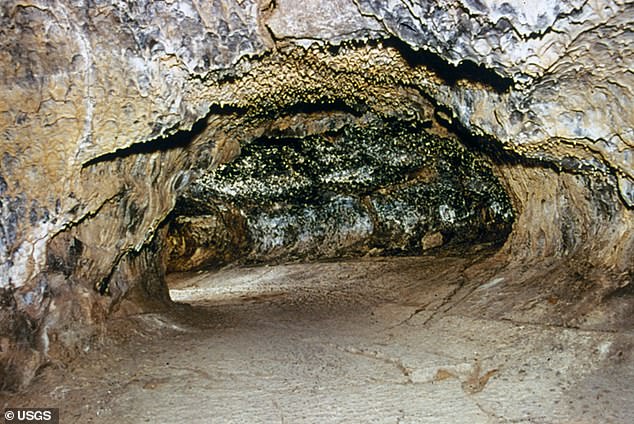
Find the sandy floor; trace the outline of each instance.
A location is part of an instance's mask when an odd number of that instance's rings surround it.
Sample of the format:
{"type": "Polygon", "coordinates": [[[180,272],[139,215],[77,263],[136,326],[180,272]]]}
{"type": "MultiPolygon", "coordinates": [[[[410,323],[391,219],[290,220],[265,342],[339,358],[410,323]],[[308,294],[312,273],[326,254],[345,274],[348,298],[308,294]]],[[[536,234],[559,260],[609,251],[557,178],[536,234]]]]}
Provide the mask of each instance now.
{"type": "Polygon", "coordinates": [[[133,318],[137,328],[127,341],[91,352],[64,369],[50,367],[40,376],[32,393],[3,398],[0,405],[18,407],[33,405],[60,407],[63,423],[183,423],[634,423],[634,328],[580,329],[531,320],[557,311],[552,294],[539,293],[516,304],[503,276],[482,283],[465,280],[466,259],[400,258],[232,269],[219,272],[171,276],[172,298],[193,306],[167,315],[147,314],[133,318]],[[487,304],[501,307],[495,315],[477,306],[487,304]]]}

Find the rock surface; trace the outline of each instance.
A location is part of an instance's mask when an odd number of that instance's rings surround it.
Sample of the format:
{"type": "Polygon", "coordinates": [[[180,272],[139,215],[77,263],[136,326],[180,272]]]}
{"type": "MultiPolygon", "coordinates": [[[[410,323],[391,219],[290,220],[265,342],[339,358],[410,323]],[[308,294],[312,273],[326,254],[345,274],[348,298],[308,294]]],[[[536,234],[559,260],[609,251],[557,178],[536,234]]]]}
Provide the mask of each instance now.
{"type": "Polygon", "coordinates": [[[240,157],[210,172],[203,172],[178,199],[174,213],[177,217],[170,226],[167,241],[170,259],[168,270],[187,271],[223,265],[239,260],[246,263],[337,258],[373,254],[417,254],[435,247],[487,242],[503,242],[511,229],[513,214],[510,200],[486,163],[453,139],[434,137],[422,128],[397,122],[373,119],[363,124],[348,125],[336,132],[300,138],[263,138],[244,145],[240,157]]]}
{"type": "Polygon", "coordinates": [[[634,84],[631,24],[634,6],[630,1],[501,2],[489,0],[416,1],[312,0],[298,5],[291,1],[183,0],[164,2],[9,0],[0,5],[0,293],[0,387],[24,386],[43,363],[70,358],[95,341],[107,316],[168,304],[163,277],[163,224],[178,196],[198,173],[235,157],[243,144],[290,124],[303,129],[342,121],[366,112],[423,123],[438,129],[440,123],[465,139],[477,134],[477,146],[495,161],[495,169],[512,200],[516,218],[512,234],[500,254],[509,268],[574,263],[580,275],[609,292],[632,282],[634,179],[634,112],[630,106],[634,84]]]}

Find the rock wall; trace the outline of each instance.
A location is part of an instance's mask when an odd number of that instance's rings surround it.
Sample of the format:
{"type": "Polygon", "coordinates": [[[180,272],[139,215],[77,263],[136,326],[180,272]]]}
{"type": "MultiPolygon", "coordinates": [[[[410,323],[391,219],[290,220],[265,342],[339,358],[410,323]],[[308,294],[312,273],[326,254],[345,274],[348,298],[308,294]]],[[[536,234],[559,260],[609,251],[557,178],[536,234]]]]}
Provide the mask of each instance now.
{"type": "Polygon", "coordinates": [[[178,199],[173,214],[177,217],[170,223],[167,244],[169,257],[168,268],[173,271],[188,271],[215,267],[238,261],[244,263],[342,258],[365,255],[417,255],[441,247],[455,249],[478,243],[503,243],[510,232],[513,216],[511,202],[487,162],[452,138],[434,136],[425,128],[409,122],[378,119],[367,114],[336,131],[307,135],[288,130],[286,136],[260,138],[244,144],[239,158],[210,171],[202,171],[178,199]]]}
{"type": "Polygon", "coordinates": [[[161,278],[163,231],[158,231],[182,191],[199,172],[237,156],[241,144],[283,127],[321,125],[370,111],[383,118],[398,117],[437,127],[441,124],[466,138],[476,136],[473,143],[492,158],[518,213],[512,234],[501,254],[507,263],[565,260],[585,263],[583,271],[610,289],[632,282],[634,179],[634,117],[630,102],[634,85],[631,23],[634,3],[626,1],[538,1],[454,0],[440,3],[427,1],[310,0],[299,5],[289,0],[192,0],[156,1],[8,0],[0,5],[0,306],[0,389],[26,385],[39,367],[50,360],[64,360],[89,345],[109,313],[161,306],[168,302],[161,278]]]}

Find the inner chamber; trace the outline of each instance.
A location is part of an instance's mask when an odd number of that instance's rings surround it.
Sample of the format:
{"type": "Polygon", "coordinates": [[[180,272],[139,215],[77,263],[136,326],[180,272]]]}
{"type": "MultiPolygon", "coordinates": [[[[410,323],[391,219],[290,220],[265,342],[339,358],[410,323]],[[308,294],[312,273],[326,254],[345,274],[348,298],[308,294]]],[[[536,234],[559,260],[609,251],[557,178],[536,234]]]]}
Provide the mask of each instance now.
{"type": "Polygon", "coordinates": [[[431,133],[429,125],[393,119],[375,119],[351,122],[310,135],[288,130],[256,138],[243,144],[239,156],[227,163],[202,171],[177,200],[167,234],[168,272],[218,268],[230,264],[280,263],[366,256],[411,256],[466,251],[476,246],[490,250],[504,242],[511,230],[514,214],[509,196],[495,174],[490,160],[455,137],[431,133]]]}

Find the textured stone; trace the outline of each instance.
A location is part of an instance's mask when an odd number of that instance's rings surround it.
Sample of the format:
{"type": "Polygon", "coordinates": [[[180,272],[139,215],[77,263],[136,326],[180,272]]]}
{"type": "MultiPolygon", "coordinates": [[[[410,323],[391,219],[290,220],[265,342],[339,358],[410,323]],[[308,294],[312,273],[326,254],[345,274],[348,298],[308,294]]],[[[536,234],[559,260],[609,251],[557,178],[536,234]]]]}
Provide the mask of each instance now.
{"type": "Polygon", "coordinates": [[[634,4],[628,1],[500,2],[494,0],[433,2],[346,0],[293,3],[285,1],[189,0],[158,2],[24,0],[3,2],[0,6],[0,284],[3,318],[1,360],[4,386],[26,383],[41,363],[73,356],[98,331],[94,328],[129,297],[142,304],[143,295],[166,301],[159,271],[145,285],[143,275],[162,266],[160,228],[174,206],[176,197],[198,173],[238,156],[242,144],[263,136],[290,131],[319,133],[330,124],[337,129],[367,113],[418,122],[440,133],[455,132],[497,161],[494,168],[511,197],[518,218],[500,258],[511,264],[557,260],[583,263],[579,272],[613,290],[632,281],[634,116],[628,100],[633,97],[631,25],[634,4]],[[56,340],[47,334],[67,334],[67,341],[56,340]]]}
{"type": "Polygon", "coordinates": [[[184,271],[228,263],[239,259],[250,262],[297,259],[320,259],[361,255],[376,251],[394,254],[417,254],[421,252],[420,239],[427,232],[439,233],[441,242],[432,247],[451,241],[452,245],[481,242],[503,241],[510,231],[513,215],[510,201],[488,165],[464,148],[454,139],[434,137],[422,128],[396,121],[385,121],[374,118],[365,123],[345,126],[340,130],[301,138],[263,138],[244,145],[239,158],[214,170],[202,173],[179,198],[174,213],[181,216],[170,225],[168,244],[170,251],[170,269],[184,271]]]}

